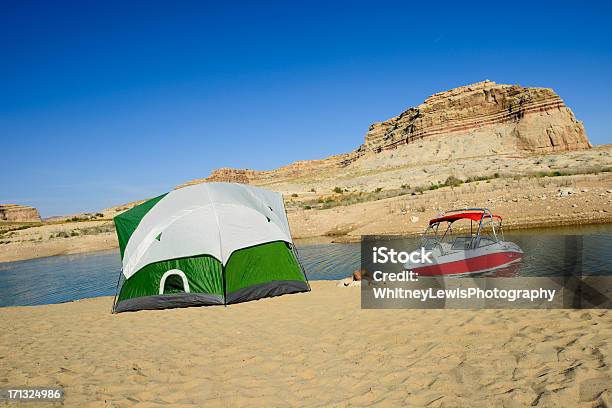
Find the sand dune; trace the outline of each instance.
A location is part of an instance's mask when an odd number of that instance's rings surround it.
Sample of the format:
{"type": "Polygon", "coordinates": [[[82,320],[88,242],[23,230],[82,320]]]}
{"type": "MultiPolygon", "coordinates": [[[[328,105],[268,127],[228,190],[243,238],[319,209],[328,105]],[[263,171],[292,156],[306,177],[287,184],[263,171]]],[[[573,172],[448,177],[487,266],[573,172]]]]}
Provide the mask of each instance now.
{"type": "Polygon", "coordinates": [[[65,407],[307,406],[522,407],[579,407],[611,406],[609,357],[612,320],[608,311],[557,311],[361,310],[359,288],[338,288],[334,282],[314,282],[312,292],[224,307],[206,307],[110,315],[111,298],[100,298],[59,305],[3,308],[0,320],[3,329],[0,344],[0,385],[64,385],[66,392],[65,407]]]}

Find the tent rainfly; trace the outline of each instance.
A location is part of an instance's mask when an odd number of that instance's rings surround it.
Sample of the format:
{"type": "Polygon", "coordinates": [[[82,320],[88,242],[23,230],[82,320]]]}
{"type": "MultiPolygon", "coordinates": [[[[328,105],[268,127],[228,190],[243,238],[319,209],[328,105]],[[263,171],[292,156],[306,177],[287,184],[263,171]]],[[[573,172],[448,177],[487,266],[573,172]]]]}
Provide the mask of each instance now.
{"type": "Polygon", "coordinates": [[[291,293],[310,291],[310,287],[294,247],[281,194],[248,185],[228,183],[202,183],[173,191],[149,200],[119,215],[114,218],[122,261],[122,270],[112,311],[117,312],[203,305],[224,305],[291,293]]]}

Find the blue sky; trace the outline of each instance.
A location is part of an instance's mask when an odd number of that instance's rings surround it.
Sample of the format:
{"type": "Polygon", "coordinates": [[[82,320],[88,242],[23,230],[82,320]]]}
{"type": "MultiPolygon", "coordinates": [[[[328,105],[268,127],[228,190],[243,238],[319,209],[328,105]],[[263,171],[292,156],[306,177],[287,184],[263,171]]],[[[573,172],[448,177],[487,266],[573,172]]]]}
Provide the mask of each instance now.
{"type": "Polygon", "coordinates": [[[89,211],[160,194],[185,181],[206,176],[217,167],[271,169],[297,160],[319,158],[352,150],[360,144],[370,123],[394,116],[435,92],[483,80],[554,88],[584,123],[593,144],[612,143],[612,8],[604,3],[484,2],[480,4],[467,2],[319,2],[282,3],[198,2],[45,2],[3,1],[0,17],[0,150],[3,164],[0,179],[0,201],[38,206],[43,216],[89,211]]]}

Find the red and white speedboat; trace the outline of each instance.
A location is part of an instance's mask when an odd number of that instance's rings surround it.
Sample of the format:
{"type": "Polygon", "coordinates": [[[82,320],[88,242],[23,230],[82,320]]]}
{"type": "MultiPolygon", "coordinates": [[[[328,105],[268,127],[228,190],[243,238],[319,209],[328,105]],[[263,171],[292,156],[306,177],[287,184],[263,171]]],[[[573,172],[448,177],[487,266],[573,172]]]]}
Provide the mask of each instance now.
{"type": "Polygon", "coordinates": [[[491,213],[490,209],[482,208],[468,208],[464,209],[448,211],[429,221],[429,225],[423,234],[421,246],[432,253],[431,257],[432,263],[404,264],[405,268],[419,274],[419,276],[477,274],[499,270],[505,270],[522,259],[524,253],[519,246],[514,243],[503,241],[502,225],[502,218],[491,213]],[[469,227],[465,225],[465,220],[469,220],[469,227]],[[461,228],[458,224],[464,224],[461,228]]]}

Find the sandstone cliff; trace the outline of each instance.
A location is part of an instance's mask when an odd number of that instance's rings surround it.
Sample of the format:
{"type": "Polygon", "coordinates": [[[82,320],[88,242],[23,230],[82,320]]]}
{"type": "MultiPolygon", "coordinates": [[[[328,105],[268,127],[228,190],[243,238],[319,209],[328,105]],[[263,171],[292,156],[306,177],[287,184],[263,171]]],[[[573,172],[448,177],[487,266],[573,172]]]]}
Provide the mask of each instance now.
{"type": "Polygon", "coordinates": [[[252,175],[256,172],[253,170],[239,169],[225,168],[221,168],[213,171],[209,177],[205,178],[192,180],[178,186],[176,188],[182,188],[190,185],[197,184],[205,182],[229,182],[234,183],[249,184],[249,175],[252,175]]]}
{"type": "Polygon", "coordinates": [[[14,204],[0,204],[0,221],[19,222],[40,222],[41,220],[40,215],[37,209],[29,206],[18,205],[14,204]]]}
{"type": "Polygon", "coordinates": [[[329,188],[341,182],[357,189],[367,189],[370,184],[385,184],[393,178],[395,184],[432,183],[443,180],[451,173],[460,173],[467,177],[484,170],[495,172],[520,164],[514,160],[512,165],[490,162],[502,157],[520,157],[530,154],[546,154],[587,149],[591,147],[582,124],[551,88],[527,88],[516,85],[497,84],[491,81],[484,81],[431,95],[421,105],[409,109],[398,116],[370,126],[363,145],[352,152],[319,160],[301,161],[269,171],[222,168],[214,171],[209,178],[192,180],[178,187],[210,181],[249,183],[287,192],[313,190],[318,186],[329,188]],[[431,163],[481,158],[483,162],[481,166],[466,165],[429,168],[431,163]],[[408,171],[408,166],[419,168],[408,171]]]}
{"type": "Polygon", "coordinates": [[[228,182],[263,185],[269,183],[275,183],[287,179],[314,176],[325,171],[330,171],[339,168],[340,164],[349,157],[349,154],[333,156],[325,159],[297,161],[281,168],[268,171],[261,171],[246,169],[223,168],[212,171],[210,177],[192,180],[176,187],[181,188],[191,185],[206,182],[228,182]]]}
{"type": "Polygon", "coordinates": [[[419,106],[411,108],[394,118],[371,125],[365,139],[364,149],[379,152],[384,149],[394,148],[400,145],[431,137],[470,132],[501,134],[515,141],[517,149],[536,152],[548,152],[584,149],[590,147],[582,122],[576,120],[572,112],[552,89],[544,88],[525,88],[518,85],[509,85],[497,84],[491,81],[485,81],[432,95],[419,106]]]}

